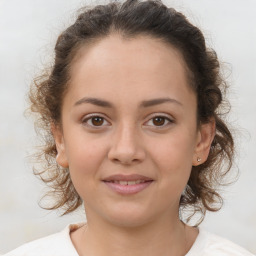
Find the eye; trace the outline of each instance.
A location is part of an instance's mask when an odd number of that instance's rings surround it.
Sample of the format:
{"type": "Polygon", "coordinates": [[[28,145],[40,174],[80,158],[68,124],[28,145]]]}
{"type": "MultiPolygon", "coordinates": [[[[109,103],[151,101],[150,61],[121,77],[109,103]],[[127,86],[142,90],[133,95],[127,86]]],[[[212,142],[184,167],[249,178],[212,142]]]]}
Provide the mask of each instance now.
{"type": "Polygon", "coordinates": [[[94,116],[90,116],[83,119],[82,122],[84,125],[94,127],[98,127],[105,126],[109,124],[110,123],[106,121],[104,117],[96,115],[92,115],[94,116]]]}
{"type": "Polygon", "coordinates": [[[150,119],[147,123],[147,125],[152,126],[161,127],[165,127],[169,125],[174,122],[173,120],[168,117],[164,116],[154,116],[154,117],[150,119]]]}

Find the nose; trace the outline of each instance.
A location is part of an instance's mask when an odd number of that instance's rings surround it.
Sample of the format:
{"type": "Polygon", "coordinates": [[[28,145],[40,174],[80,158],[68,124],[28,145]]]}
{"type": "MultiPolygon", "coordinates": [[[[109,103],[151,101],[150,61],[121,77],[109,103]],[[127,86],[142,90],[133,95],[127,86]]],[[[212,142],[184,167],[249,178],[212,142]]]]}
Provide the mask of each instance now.
{"type": "Polygon", "coordinates": [[[141,135],[140,137],[137,131],[136,133],[136,128],[131,126],[132,125],[123,125],[115,130],[117,131],[113,132],[115,133],[111,142],[111,146],[109,151],[108,153],[108,157],[110,160],[120,164],[129,165],[142,162],[145,158],[145,149],[144,151],[141,135]]]}

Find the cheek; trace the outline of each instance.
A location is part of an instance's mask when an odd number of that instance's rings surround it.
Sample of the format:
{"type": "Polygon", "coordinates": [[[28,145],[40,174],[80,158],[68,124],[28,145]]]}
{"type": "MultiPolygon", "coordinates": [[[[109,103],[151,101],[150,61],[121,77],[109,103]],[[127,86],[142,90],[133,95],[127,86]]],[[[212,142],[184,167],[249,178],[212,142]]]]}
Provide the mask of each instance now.
{"type": "Polygon", "coordinates": [[[75,180],[86,182],[90,180],[89,178],[99,175],[98,171],[103,161],[106,156],[106,151],[102,142],[98,143],[94,140],[88,139],[84,141],[78,140],[76,143],[73,139],[72,145],[67,148],[69,149],[67,153],[68,157],[70,171],[73,178],[75,180]]]}
{"type": "Polygon", "coordinates": [[[176,134],[176,135],[169,138],[167,138],[159,143],[157,149],[159,150],[155,151],[154,150],[156,157],[157,157],[164,163],[170,162],[170,161],[174,163],[181,164],[187,161],[192,161],[192,156],[194,151],[194,147],[192,142],[188,136],[176,134]]]}
{"type": "Polygon", "coordinates": [[[99,170],[105,155],[104,149],[99,145],[95,143],[90,143],[90,141],[86,141],[88,142],[76,146],[71,146],[74,148],[70,148],[69,161],[69,166],[71,179],[74,186],[78,194],[80,195],[84,202],[90,201],[92,191],[97,191],[97,185],[96,181],[100,178],[100,174],[99,170]],[[88,195],[90,195],[89,200],[88,195]]]}
{"type": "Polygon", "coordinates": [[[151,155],[155,165],[156,165],[159,170],[159,175],[168,176],[175,180],[180,180],[184,179],[186,180],[189,176],[191,171],[194,149],[194,140],[192,136],[188,132],[184,132],[181,128],[179,131],[168,135],[160,141],[159,140],[156,147],[156,142],[151,148],[153,149],[157,148],[157,150],[151,150],[151,155]]]}

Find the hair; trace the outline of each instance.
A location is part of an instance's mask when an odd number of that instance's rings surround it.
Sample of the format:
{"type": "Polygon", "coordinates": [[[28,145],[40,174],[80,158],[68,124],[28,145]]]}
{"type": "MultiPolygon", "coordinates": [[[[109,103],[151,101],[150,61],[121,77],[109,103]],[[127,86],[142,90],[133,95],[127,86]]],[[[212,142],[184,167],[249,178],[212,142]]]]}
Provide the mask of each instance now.
{"type": "Polygon", "coordinates": [[[131,39],[142,35],[161,40],[175,48],[181,53],[185,61],[190,81],[189,85],[197,96],[197,120],[199,125],[210,122],[214,119],[216,124],[216,134],[212,143],[207,161],[200,165],[192,167],[190,178],[180,200],[180,210],[191,206],[194,212],[190,217],[196,213],[200,213],[202,221],[207,211],[216,211],[220,209],[223,203],[223,199],[217,191],[218,186],[224,185],[223,179],[230,170],[232,165],[234,152],[234,142],[230,131],[224,119],[228,111],[225,96],[228,85],[221,74],[220,65],[215,51],[206,47],[205,39],[199,28],[191,24],[183,14],[166,6],[159,0],[140,1],[136,0],[128,0],[124,2],[111,2],[107,4],[88,7],[83,8],[74,24],[69,27],[59,35],[55,47],[55,60],[49,71],[34,79],[30,89],[29,96],[32,113],[37,113],[37,119],[35,123],[36,130],[43,139],[43,145],[35,155],[40,164],[40,168],[34,168],[34,173],[40,177],[50,188],[50,192],[55,198],[54,204],[46,208],[51,210],[60,208],[64,210],[63,215],[71,212],[78,208],[83,202],[81,198],[76,191],[71,180],[69,170],[59,166],[56,162],[57,151],[51,128],[51,124],[61,125],[62,102],[68,87],[68,83],[70,79],[70,69],[80,48],[84,48],[115,33],[126,39],[131,39]]]}

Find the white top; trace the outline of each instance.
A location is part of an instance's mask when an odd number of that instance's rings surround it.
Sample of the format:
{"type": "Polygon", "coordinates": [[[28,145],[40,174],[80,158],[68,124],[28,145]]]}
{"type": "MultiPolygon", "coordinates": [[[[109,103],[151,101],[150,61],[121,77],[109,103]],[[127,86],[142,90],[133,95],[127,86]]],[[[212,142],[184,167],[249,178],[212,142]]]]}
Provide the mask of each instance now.
{"type": "MultiPolygon", "coordinates": [[[[71,240],[70,236],[70,232],[75,230],[85,224],[81,223],[79,224],[71,224],[67,226],[64,230],[58,233],[27,243],[8,253],[3,256],[71,256],[79,256],[71,240]]],[[[199,233],[197,237],[195,242],[190,250],[185,256],[249,256],[253,256],[253,255],[241,247],[228,240],[210,233],[199,227],[199,233]]]]}

